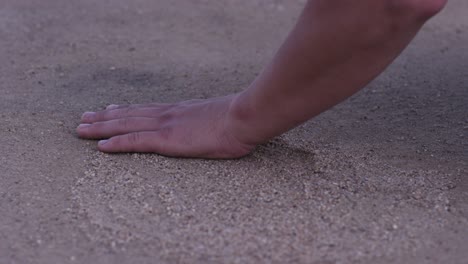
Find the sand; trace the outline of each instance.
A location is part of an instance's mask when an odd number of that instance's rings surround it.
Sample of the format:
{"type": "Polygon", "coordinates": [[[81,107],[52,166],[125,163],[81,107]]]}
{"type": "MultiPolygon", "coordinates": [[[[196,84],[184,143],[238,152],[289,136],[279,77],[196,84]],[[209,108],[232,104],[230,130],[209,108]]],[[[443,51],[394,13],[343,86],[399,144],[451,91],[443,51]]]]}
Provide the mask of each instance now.
{"type": "Polygon", "coordinates": [[[82,112],[100,109],[111,103],[173,102],[186,99],[217,96],[239,91],[248,85],[279,46],[294,22],[304,1],[269,0],[243,1],[236,0],[114,1],[4,0],[0,2],[0,263],[376,263],[468,263],[468,49],[468,1],[452,0],[444,11],[427,25],[399,59],[380,77],[359,93],[340,105],[256,150],[253,154],[243,159],[222,161],[172,158],[146,154],[107,155],[96,151],[96,142],[77,139],[74,131],[82,112]]]}

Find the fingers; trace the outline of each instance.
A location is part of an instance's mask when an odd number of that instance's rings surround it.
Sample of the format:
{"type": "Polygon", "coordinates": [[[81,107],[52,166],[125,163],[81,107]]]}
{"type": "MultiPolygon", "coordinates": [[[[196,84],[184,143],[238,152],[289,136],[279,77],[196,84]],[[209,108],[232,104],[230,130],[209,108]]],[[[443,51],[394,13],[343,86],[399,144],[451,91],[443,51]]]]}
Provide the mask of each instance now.
{"type": "Polygon", "coordinates": [[[140,108],[159,107],[166,107],[171,105],[173,104],[163,103],[150,103],[146,104],[140,104],[124,105],[120,105],[112,104],[107,106],[106,109],[106,110],[110,110],[128,108],[140,108]]]}
{"type": "Polygon", "coordinates": [[[180,152],[176,146],[170,146],[175,144],[171,142],[171,141],[164,129],[157,131],[152,131],[136,132],[118,136],[113,137],[107,140],[103,140],[99,141],[98,145],[98,149],[103,152],[111,153],[126,152],[132,152],[155,153],[171,156],[176,155],[180,152]]]}
{"type": "Polygon", "coordinates": [[[142,105],[133,105],[129,107],[121,107],[117,105],[111,105],[105,110],[97,112],[86,112],[82,115],[81,120],[82,123],[90,124],[92,123],[124,118],[131,117],[154,117],[166,110],[171,106],[169,105],[164,105],[155,105],[150,107],[146,107],[142,105]]]}
{"type": "Polygon", "coordinates": [[[96,122],[89,124],[82,124],[78,126],[77,130],[78,136],[83,138],[94,139],[108,138],[113,136],[126,134],[139,131],[154,131],[160,129],[162,124],[161,123],[162,119],[155,118],[141,117],[127,117],[125,118],[115,119],[107,121],[96,122]]]}

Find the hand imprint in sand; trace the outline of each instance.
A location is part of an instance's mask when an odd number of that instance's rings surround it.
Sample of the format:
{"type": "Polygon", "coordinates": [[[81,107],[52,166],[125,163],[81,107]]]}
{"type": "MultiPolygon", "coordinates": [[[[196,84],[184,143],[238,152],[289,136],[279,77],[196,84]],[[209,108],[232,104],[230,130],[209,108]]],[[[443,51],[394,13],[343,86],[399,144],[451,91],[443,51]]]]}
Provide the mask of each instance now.
{"type": "Polygon", "coordinates": [[[251,152],[254,146],[240,142],[232,130],[232,124],[228,116],[229,108],[234,96],[223,97],[204,100],[193,100],[172,104],[151,104],[120,106],[116,105],[110,105],[104,111],[84,113],[77,131],[79,137],[87,139],[103,139],[97,144],[100,151],[112,153],[121,152],[137,152],[156,153],[169,156],[211,158],[236,158],[244,156],[251,152]]]}

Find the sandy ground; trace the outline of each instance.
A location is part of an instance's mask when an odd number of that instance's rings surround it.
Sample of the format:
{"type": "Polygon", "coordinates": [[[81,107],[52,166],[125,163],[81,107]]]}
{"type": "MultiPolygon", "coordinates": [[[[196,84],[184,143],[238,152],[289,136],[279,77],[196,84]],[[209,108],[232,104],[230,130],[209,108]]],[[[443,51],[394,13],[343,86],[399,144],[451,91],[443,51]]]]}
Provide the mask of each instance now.
{"type": "Polygon", "coordinates": [[[259,147],[252,155],[240,160],[223,161],[175,159],[154,155],[106,155],[96,151],[96,142],[77,139],[74,132],[83,111],[100,109],[111,103],[172,102],[185,99],[218,96],[241,90],[252,80],[278,47],[293,24],[304,1],[268,0],[243,1],[239,0],[109,1],[1,0],[0,8],[0,263],[366,263],[468,263],[468,15],[468,0],[452,0],[442,14],[427,24],[405,53],[378,79],[351,99],[270,143],[259,147]]]}

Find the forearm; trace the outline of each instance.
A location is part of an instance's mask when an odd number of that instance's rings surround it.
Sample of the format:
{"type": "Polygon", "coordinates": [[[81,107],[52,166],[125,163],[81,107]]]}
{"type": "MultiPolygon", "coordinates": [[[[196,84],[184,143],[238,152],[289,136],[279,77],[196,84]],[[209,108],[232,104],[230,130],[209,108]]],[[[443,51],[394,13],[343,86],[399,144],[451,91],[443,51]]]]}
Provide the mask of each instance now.
{"type": "Polygon", "coordinates": [[[121,152],[148,152],[171,156],[211,158],[237,158],[247,155],[258,144],[266,141],[300,124],[343,100],[364,86],[384,69],[404,48],[426,20],[441,9],[446,0],[309,0],[297,24],[273,60],[247,89],[241,93],[220,98],[187,101],[172,104],[112,105],[101,111],[84,113],[76,132],[81,138],[102,139],[98,145],[99,150],[110,153],[121,152]]]}
{"type": "Polygon", "coordinates": [[[239,94],[231,107],[233,119],[239,121],[236,128],[243,141],[255,144],[263,142],[300,124],[349,97],[377,76],[406,46],[429,16],[407,14],[405,8],[398,10],[399,6],[389,6],[387,1],[341,1],[339,5],[334,5],[321,1],[309,1],[304,10],[297,24],[275,57],[248,89],[239,94]]]}

